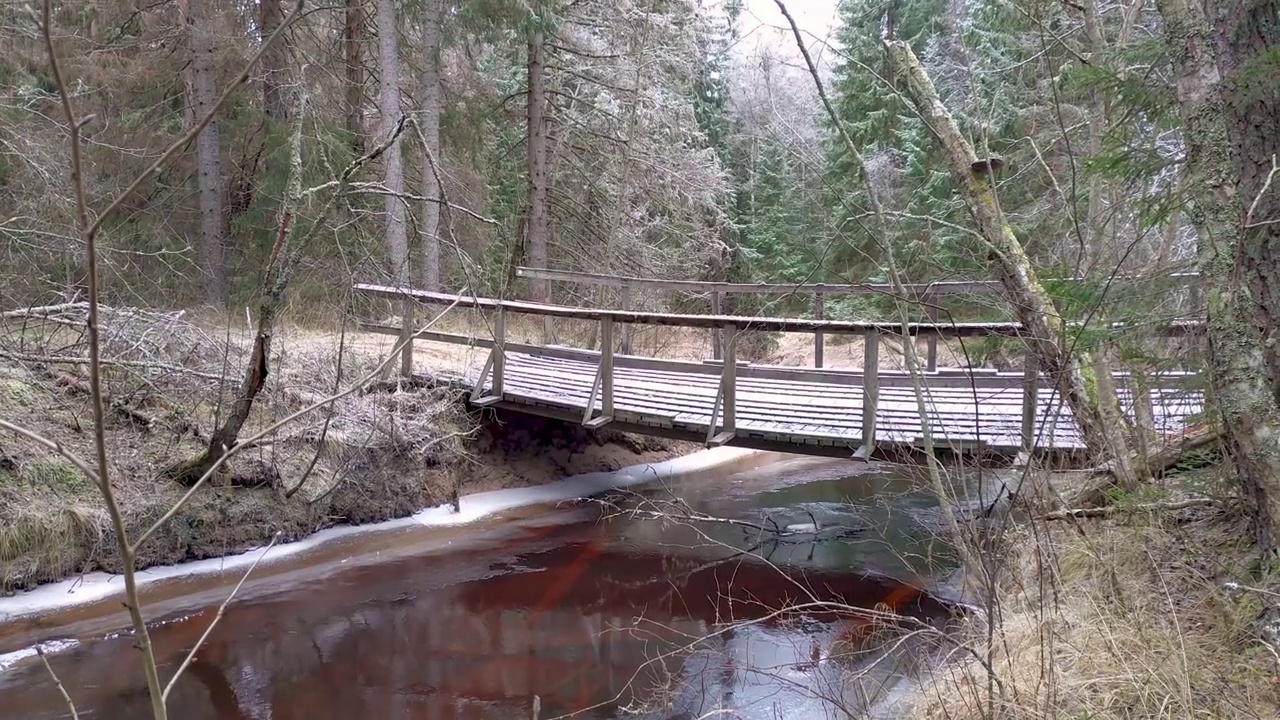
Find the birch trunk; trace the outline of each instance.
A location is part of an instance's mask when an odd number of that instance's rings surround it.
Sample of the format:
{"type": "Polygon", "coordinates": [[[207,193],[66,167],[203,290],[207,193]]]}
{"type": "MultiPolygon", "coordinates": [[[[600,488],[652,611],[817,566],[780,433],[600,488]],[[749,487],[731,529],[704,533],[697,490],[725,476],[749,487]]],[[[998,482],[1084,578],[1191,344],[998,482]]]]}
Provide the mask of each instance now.
{"type": "MultiPolygon", "coordinates": [[[[427,147],[423,152],[421,172],[421,195],[425,198],[443,197],[439,190],[442,179],[437,177],[433,164],[428,158],[427,151],[433,154],[437,163],[441,162],[440,124],[441,120],[441,28],[443,9],[441,0],[425,0],[422,28],[421,50],[424,60],[422,76],[421,127],[427,147]]],[[[420,232],[420,281],[423,288],[432,291],[440,290],[440,243],[439,232],[441,209],[438,202],[424,199],[420,232]]]]}
{"type": "Polygon", "coordinates": [[[1162,0],[1158,3],[1176,76],[1176,92],[1186,145],[1185,179],[1188,187],[1185,210],[1197,233],[1199,270],[1207,302],[1211,381],[1219,404],[1228,447],[1243,490],[1251,502],[1259,547],[1273,553],[1280,533],[1280,303],[1280,190],[1271,176],[1272,158],[1280,149],[1280,108],[1274,72],[1266,73],[1266,57],[1280,47],[1280,9],[1275,1],[1229,0],[1215,4],[1215,18],[1208,17],[1200,0],[1162,0]]]}
{"type": "MultiPolygon", "coordinates": [[[[905,42],[885,42],[890,62],[906,94],[931,130],[944,153],[954,181],[987,246],[989,255],[1018,321],[1025,327],[1025,340],[1039,361],[1042,372],[1057,380],[1057,386],[1080,428],[1089,452],[1095,461],[1127,457],[1127,446],[1121,429],[1107,423],[1098,399],[1089,358],[1068,351],[1065,323],[1059,316],[1022,247],[1002,214],[989,172],[983,169],[971,145],[963,136],[918,59],[905,42]]],[[[1120,477],[1122,485],[1131,485],[1133,477],[1120,477]]]]}

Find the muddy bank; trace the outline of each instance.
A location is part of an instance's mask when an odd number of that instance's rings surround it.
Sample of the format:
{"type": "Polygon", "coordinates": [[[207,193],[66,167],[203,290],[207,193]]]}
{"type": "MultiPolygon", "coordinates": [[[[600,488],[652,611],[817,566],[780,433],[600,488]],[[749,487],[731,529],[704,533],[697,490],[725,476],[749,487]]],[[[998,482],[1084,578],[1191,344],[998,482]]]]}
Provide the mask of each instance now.
{"type": "MultiPolygon", "coordinates": [[[[280,543],[296,540],[339,524],[358,525],[405,517],[426,508],[451,502],[456,495],[546,483],[566,476],[664,460],[694,451],[692,444],[587,429],[558,421],[490,410],[467,412],[455,392],[421,389],[362,400],[360,405],[336,409],[324,432],[304,431],[268,439],[236,457],[216,486],[203,488],[138,548],[138,568],[230,555],[264,545],[278,532],[280,543]],[[431,428],[401,430],[418,407],[431,428]],[[368,423],[355,422],[359,413],[374,418],[368,423]]],[[[67,460],[53,452],[0,437],[0,595],[96,571],[119,572],[120,564],[111,525],[99,494],[67,460]]],[[[186,489],[158,476],[159,469],[201,450],[201,438],[182,421],[145,423],[116,412],[106,432],[116,491],[131,537],[142,533],[176,503],[186,489]]],[[[88,457],[93,446],[83,397],[42,384],[21,368],[0,367],[0,397],[20,422],[88,457]],[[51,407],[51,395],[67,404],[70,408],[51,407]]]]}

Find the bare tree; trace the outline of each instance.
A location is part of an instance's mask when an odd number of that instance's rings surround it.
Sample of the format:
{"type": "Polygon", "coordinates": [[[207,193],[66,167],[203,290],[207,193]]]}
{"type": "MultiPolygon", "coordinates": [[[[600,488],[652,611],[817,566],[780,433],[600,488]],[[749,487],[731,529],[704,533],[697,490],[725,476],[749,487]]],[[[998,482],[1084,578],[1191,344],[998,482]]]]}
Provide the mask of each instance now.
{"type": "MultiPolygon", "coordinates": [[[[402,148],[397,138],[386,153],[384,169],[384,184],[388,193],[385,199],[385,238],[388,268],[392,279],[398,285],[407,287],[410,283],[406,209],[402,196],[404,189],[402,148]]],[[[399,37],[395,0],[378,0],[377,16],[380,80],[380,110],[383,128],[389,129],[396,125],[401,116],[399,37]]]]}
{"type": "MultiPolygon", "coordinates": [[[[535,28],[529,31],[527,66],[527,159],[528,182],[525,227],[525,239],[530,265],[536,268],[546,268],[548,261],[548,247],[550,232],[550,213],[548,205],[548,124],[545,117],[548,104],[547,73],[545,63],[545,39],[543,31],[535,28]]],[[[548,302],[550,298],[548,282],[534,279],[531,289],[531,299],[535,302],[548,302]]]]}
{"type": "MultiPolygon", "coordinates": [[[[421,196],[432,199],[442,178],[436,176],[436,164],[432,162],[430,154],[434,153],[438,163],[441,156],[440,132],[442,89],[441,66],[441,52],[443,0],[424,0],[420,51],[423,58],[421,112],[420,128],[426,145],[421,162],[421,196]]],[[[440,231],[441,209],[439,203],[428,198],[423,204],[419,229],[421,258],[419,271],[422,288],[433,291],[440,290],[440,231]]]]}
{"type": "Polygon", "coordinates": [[[224,218],[222,196],[223,187],[220,155],[221,147],[217,121],[213,108],[217,99],[215,55],[217,44],[213,31],[209,0],[188,0],[187,29],[190,37],[191,69],[192,115],[197,118],[210,118],[197,137],[197,170],[201,227],[202,266],[204,274],[204,297],[207,304],[224,307],[228,299],[224,218]]]}
{"type": "MultiPolygon", "coordinates": [[[[288,57],[288,44],[286,39],[282,39],[272,45],[263,58],[262,78],[263,108],[265,117],[270,121],[276,123],[284,123],[287,119],[288,106],[285,96],[284,84],[286,80],[288,57]]],[[[260,0],[260,31],[264,39],[272,36],[282,21],[281,0],[260,0]]]]}
{"type": "Polygon", "coordinates": [[[346,0],[342,35],[343,55],[344,59],[345,119],[346,127],[353,148],[359,153],[363,148],[365,131],[363,117],[365,72],[364,65],[365,21],[364,0],[346,0]]]}

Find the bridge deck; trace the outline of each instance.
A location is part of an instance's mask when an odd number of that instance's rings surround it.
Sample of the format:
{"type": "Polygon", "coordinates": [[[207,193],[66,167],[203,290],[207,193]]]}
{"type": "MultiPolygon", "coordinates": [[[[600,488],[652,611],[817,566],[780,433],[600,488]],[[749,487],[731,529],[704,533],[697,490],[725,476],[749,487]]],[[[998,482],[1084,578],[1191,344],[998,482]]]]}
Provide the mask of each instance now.
{"type": "MultiPolygon", "coordinates": [[[[862,443],[863,390],[861,373],[767,367],[754,374],[744,364],[737,379],[735,436],[727,445],[789,447],[799,453],[852,454],[862,443]]],[[[931,374],[925,378],[927,413],[937,447],[1015,453],[1020,450],[1023,406],[1022,373],[979,372],[972,374],[931,374]]],[[[644,358],[642,367],[628,366],[621,355],[613,379],[614,422],[702,438],[708,434],[720,380],[719,368],[708,364],[706,372],[690,371],[689,363],[667,362],[644,358]]],[[[517,409],[552,410],[583,416],[599,367],[594,359],[550,356],[507,350],[501,404],[517,409]]],[[[918,405],[912,385],[906,377],[881,371],[875,435],[876,445],[922,446],[918,405]]],[[[1070,411],[1052,393],[1052,384],[1042,377],[1037,397],[1036,451],[1074,451],[1085,447],[1070,411]]],[[[1156,432],[1171,433],[1181,430],[1187,416],[1201,411],[1201,392],[1183,387],[1181,375],[1169,378],[1151,392],[1153,416],[1156,432]]],[[[1132,394],[1124,387],[1118,388],[1123,409],[1132,416],[1132,394]]],[[[599,412],[602,403],[596,393],[592,406],[599,412]]],[[[487,378],[483,389],[492,390],[487,378]]]]}

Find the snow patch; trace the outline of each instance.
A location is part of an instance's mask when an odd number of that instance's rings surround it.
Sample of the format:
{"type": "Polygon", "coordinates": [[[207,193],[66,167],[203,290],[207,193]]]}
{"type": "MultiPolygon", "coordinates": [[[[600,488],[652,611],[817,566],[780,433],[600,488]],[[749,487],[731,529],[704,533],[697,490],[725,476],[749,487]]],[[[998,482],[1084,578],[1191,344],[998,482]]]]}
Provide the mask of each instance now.
{"type": "MultiPolygon", "coordinates": [[[[261,568],[313,550],[342,538],[391,532],[420,527],[448,527],[468,524],[498,513],[522,507],[596,495],[612,489],[677,478],[736,463],[764,453],[740,448],[718,447],[658,463],[633,466],[616,471],[583,474],[540,486],[483,492],[461,497],[458,513],[448,504],[423,510],[409,517],[361,526],[335,526],[294,542],[275,545],[259,564],[261,568]]],[[[0,624],[98,602],[123,593],[122,575],[96,572],[39,587],[0,600],[0,624]]],[[[136,574],[139,589],[162,582],[218,575],[234,571],[244,572],[264,554],[260,546],[236,555],[148,568],[136,574]]],[[[0,656],[0,670],[24,658],[35,654],[34,647],[0,656]],[[19,653],[27,653],[20,657],[8,659],[19,653]]]]}

